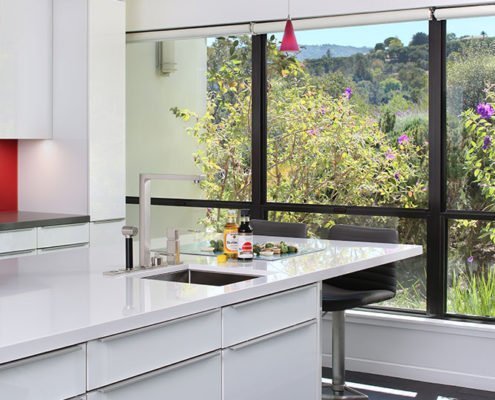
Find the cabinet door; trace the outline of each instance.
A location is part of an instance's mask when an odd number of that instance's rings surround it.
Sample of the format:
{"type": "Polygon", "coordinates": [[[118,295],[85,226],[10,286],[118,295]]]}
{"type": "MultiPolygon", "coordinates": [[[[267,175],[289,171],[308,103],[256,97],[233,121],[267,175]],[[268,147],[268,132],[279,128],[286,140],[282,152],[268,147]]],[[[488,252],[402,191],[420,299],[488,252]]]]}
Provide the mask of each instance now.
{"type": "Polygon", "coordinates": [[[0,138],[38,139],[51,138],[52,134],[52,0],[0,0],[0,138]]]}
{"type": "Polygon", "coordinates": [[[68,246],[72,245],[89,243],[89,223],[84,223],[80,224],[58,225],[42,227],[38,227],[37,240],[37,247],[41,249],[53,247],[68,246]]]}
{"type": "Polygon", "coordinates": [[[216,350],[220,348],[221,325],[220,309],[201,313],[130,331],[88,342],[87,360],[88,376],[88,389],[98,388],[122,380],[203,354],[216,350]]]}
{"type": "Polygon", "coordinates": [[[222,347],[227,347],[301,323],[318,317],[320,301],[320,294],[316,284],[286,291],[229,306],[222,309],[223,323],[222,347]]]}
{"type": "Polygon", "coordinates": [[[271,400],[275,399],[294,400],[315,400],[321,398],[321,371],[320,367],[317,322],[313,320],[293,327],[227,348],[223,352],[223,366],[224,400],[271,400]]]}
{"type": "Polygon", "coordinates": [[[169,399],[192,400],[221,400],[221,352],[217,352],[193,359],[134,378],[98,390],[88,394],[88,400],[134,400],[138,399],[155,400],[169,399]]]}
{"type": "Polygon", "coordinates": [[[89,0],[88,47],[89,52],[88,75],[88,100],[89,154],[89,213],[92,221],[96,221],[120,218],[125,218],[125,62],[125,2],[117,0],[89,0]]]}
{"type": "Polygon", "coordinates": [[[0,231],[0,253],[5,253],[24,252],[31,251],[37,247],[37,233],[36,228],[27,228],[29,229],[24,229],[9,231],[0,231]]]}
{"type": "Polygon", "coordinates": [[[85,392],[86,388],[86,376],[85,372],[86,356],[85,345],[71,347],[0,365],[0,398],[11,400],[48,400],[69,398],[85,392]]]}

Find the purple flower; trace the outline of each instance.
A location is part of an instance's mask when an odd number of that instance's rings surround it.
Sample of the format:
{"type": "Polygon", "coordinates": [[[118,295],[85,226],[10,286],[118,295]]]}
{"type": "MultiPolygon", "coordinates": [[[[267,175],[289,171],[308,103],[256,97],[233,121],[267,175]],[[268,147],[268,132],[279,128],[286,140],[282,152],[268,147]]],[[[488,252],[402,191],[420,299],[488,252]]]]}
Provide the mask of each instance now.
{"type": "Polygon", "coordinates": [[[492,117],[495,112],[491,104],[487,103],[479,103],[476,110],[479,115],[484,119],[488,119],[492,117]]]}
{"type": "Polygon", "coordinates": [[[473,256],[469,256],[467,259],[468,264],[469,263],[472,263],[474,259],[474,257],[473,256]]]}
{"type": "Polygon", "coordinates": [[[392,160],[396,158],[395,154],[389,149],[388,149],[385,155],[386,159],[388,160],[392,160]]]}
{"type": "Polygon", "coordinates": [[[353,92],[351,88],[349,87],[347,87],[344,92],[343,94],[345,98],[350,99],[352,96],[353,92]]]}
{"type": "Polygon", "coordinates": [[[315,136],[319,134],[319,128],[313,128],[315,129],[311,129],[307,131],[307,134],[311,136],[315,136]]]}
{"type": "Polygon", "coordinates": [[[487,136],[484,137],[482,149],[484,150],[488,149],[488,148],[491,144],[491,137],[487,135],[487,136]]]}
{"type": "Polygon", "coordinates": [[[394,178],[397,180],[401,179],[400,178],[400,176],[399,172],[397,172],[394,174],[394,178]]]}
{"type": "Polygon", "coordinates": [[[327,110],[326,111],[326,107],[322,106],[320,109],[320,113],[321,115],[325,115],[327,110]]]}
{"type": "Polygon", "coordinates": [[[404,134],[400,136],[397,140],[398,144],[400,145],[409,143],[409,139],[408,135],[404,134]]]}

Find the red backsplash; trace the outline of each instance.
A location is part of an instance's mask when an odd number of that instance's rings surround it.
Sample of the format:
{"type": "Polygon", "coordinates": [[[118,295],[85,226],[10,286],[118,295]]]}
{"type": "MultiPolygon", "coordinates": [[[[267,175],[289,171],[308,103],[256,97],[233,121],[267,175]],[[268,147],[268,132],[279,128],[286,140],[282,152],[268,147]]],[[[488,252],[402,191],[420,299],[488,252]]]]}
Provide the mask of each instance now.
{"type": "Polygon", "coordinates": [[[18,203],[18,165],[17,167],[18,147],[17,140],[0,140],[0,211],[17,211],[18,203]]]}

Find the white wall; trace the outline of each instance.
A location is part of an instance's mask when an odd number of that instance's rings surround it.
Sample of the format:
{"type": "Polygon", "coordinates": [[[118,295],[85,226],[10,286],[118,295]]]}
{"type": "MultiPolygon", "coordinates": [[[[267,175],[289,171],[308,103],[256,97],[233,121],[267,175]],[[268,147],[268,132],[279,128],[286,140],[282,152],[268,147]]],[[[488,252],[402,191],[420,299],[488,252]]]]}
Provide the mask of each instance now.
{"type": "MultiPolygon", "coordinates": [[[[195,138],[185,132],[188,125],[173,115],[169,108],[175,107],[184,108],[203,116],[206,109],[206,72],[207,60],[206,39],[174,40],[176,71],[167,76],[162,75],[156,71],[156,46],[154,42],[133,43],[127,45],[127,135],[127,163],[127,196],[139,196],[139,173],[165,173],[198,174],[201,170],[194,164],[193,153],[200,148],[195,138]]],[[[152,207],[152,237],[164,236],[166,227],[192,228],[205,211],[196,209],[161,207],[152,207]]],[[[192,198],[200,198],[202,193],[198,185],[188,182],[158,182],[152,182],[152,196],[161,197],[192,198]]],[[[127,205],[127,222],[133,225],[138,225],[137,206],[127,205]]]]}
{"type": "MultiPolygon", "coordinates": [[[[375,313],[354,310],[347,313],[346,334],[346,368],[350,370],[409,379],[490,391],[495,391],[495,369],[492,364],[495,357],[495,326],[474,323],[427,319],[427,318],[375,313]]],[[[322,325],[323,355],[323,365],[331,368],[331,312],[324,317],[322,325]]]]}
{"type": "MultiPolygon", "coordinates": [[[[216,0],[212,1],[198,0],[127,0],[127,31],[137,31],[141,30],[199,26],[256,21],[278,20],[287,18],[287,0],[216,0]]],[[[377,11],[408,9],[426,7],[491,3],[490,0],[358,0],[351,1],[291,0],[291,17],[296,18],[337,15],[377,11]]]]}
{"type": "Polygon", "coordinates": [[[87,9],[83,1],[75,0],[56,0],[54,4],[53,49],[54,54],[53,67],[53,140],[43,140],[19,141],[18,178],[19,189],[18,193],[20,210],[47,212],[84,214],[88,214],[88,161],[87,122],[87,40],[87,9]],[[58,55],[61,51],[65,54],[62,58],[58,55]],[[70,90],[67,89],[70,81],[70,90]]]}

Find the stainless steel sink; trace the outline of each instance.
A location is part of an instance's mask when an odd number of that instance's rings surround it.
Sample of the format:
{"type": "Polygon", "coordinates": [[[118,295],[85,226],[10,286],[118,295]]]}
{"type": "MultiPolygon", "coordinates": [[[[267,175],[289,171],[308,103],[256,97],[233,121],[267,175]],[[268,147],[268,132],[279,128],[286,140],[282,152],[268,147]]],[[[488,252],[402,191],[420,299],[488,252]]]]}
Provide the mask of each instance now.
{"type": "Polygon", "coordinates": [[[179,271],[165,273],[143,277],[143,279],[147,279],[178,282],[215,286],[221,286],[257,278],[259,276],[253,275],[233,274],[229,273],[192,270],[188,269],[179,271]]]}

